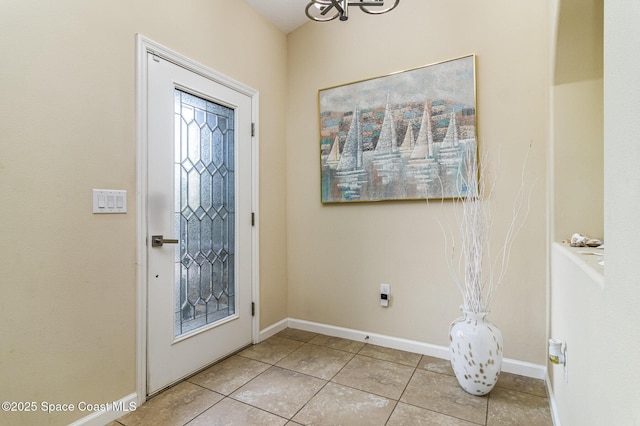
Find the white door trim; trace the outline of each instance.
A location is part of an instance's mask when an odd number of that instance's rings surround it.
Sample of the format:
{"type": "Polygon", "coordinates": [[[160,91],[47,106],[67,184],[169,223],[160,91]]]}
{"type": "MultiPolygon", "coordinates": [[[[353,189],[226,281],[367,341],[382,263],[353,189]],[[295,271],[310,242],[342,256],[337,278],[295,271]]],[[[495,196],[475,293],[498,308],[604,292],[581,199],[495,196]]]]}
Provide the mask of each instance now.
{"type": "MultiPolygon", "coordinates": [[[[147,94],[147,54],[152,53],[202,76],[251,97],[251,116],[256,128],[252,141],[252,210],[258,219],[259,195],[258,120],[259,98],[258,91],[183,56],[139,34],[136,38],[136,128],[136,176],[136,319],[137,323],[136,352],[136,389],[138,406],[146,401],[147,375],[147,265],[146,250],[147,209],[146,193],[147,189],[147,166],[146,161],[148,153],[147,110],[146,104],[147,94]]],[[[252,300],[255,304],[255,315],[252,319],[252,340],[256,344],[259,334],[259,274],[259,220],[256,219],[252,231],[252,300]]]]}

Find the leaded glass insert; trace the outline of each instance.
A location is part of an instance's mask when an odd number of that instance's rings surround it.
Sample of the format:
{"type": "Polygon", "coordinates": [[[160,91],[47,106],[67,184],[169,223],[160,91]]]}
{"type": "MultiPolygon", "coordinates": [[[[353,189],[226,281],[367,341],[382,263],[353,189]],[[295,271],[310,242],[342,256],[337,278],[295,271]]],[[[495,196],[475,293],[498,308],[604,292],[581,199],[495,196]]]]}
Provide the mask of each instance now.
{"type": "Polygon", "coordinates": [[[180,238],[180,245],[176,248],[175,267],[176,274],[175,305],[175,336],[179,336],[235,314],[234,263],[234,220],[235,216],[234,191],[234,110],[179,90],[175,88],[175,223],[176,233],[180,238]]]}

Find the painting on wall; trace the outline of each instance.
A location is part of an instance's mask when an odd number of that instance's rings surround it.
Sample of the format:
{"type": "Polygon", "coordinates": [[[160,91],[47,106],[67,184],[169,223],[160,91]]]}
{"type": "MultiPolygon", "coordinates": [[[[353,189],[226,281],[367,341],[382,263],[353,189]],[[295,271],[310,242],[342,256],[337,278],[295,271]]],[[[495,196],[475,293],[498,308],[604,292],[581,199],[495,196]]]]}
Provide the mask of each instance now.
{"type": "Polygon", "coordinates": [[[477,160],[475,77],[475,55],[471,55],[411,70],[320,90],[319,95],[321,169],[321,199],[323,203],[339,203],[465,197],[470,189],[466,185],[465,162],[477,160]]]}

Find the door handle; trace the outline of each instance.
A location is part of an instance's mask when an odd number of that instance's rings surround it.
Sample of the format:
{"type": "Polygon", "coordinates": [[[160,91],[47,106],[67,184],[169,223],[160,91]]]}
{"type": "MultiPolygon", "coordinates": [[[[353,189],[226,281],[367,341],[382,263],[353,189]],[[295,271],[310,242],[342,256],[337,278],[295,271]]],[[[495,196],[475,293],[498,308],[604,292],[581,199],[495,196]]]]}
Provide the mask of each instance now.
{"type": "Polygon", "coordinates": [[[152,237],[152,247],[160,247],[164,245],[162,244],[178,244],[180,240],[176,239],[166,239],[161,235],[155,235],[153,236],[152,237]]]}

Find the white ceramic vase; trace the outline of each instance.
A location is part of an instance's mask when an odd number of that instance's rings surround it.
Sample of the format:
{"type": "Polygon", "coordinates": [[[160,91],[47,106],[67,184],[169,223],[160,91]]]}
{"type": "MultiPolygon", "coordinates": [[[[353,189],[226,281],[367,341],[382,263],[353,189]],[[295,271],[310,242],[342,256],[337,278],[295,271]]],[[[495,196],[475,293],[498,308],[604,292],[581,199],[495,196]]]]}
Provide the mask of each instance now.
{"type": "Polygon", "coordinates": [[[465,315],[453,321],[450,327],[450,348],[451,364],[460,385],[466,392],[475,395],[484,395],[490,392],[497,382],[501,369],[503,354],[503,341],[501,332],[495,325],[485,320],[487,312],[476,313],[462,309],[465,315]]]}

